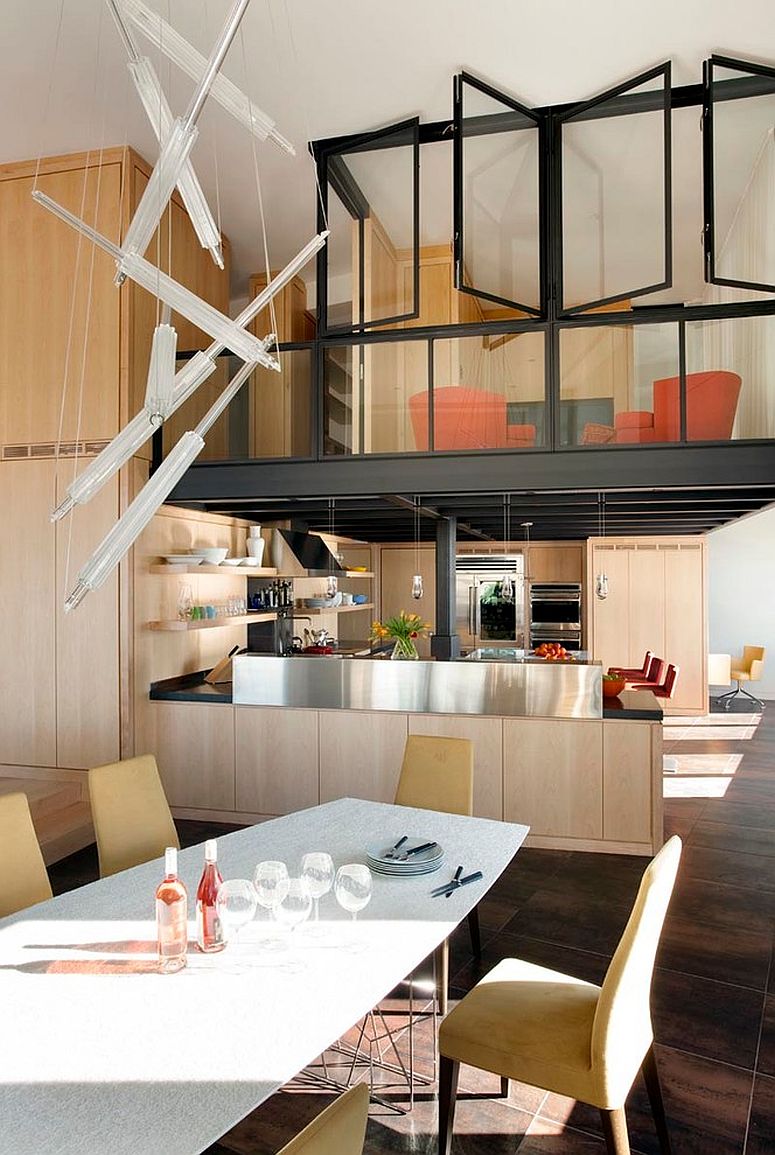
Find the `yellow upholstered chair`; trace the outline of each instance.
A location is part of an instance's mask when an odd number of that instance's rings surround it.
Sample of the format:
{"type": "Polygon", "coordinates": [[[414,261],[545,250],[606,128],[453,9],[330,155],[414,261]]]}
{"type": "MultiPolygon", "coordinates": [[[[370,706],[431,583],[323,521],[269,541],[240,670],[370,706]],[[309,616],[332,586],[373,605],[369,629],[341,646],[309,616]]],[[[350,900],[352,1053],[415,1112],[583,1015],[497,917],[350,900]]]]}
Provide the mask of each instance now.
{"type": "Polygon", "coordinates": [[[32,821],[27,796],[22,791],[0,796],[0,918],[52,897],[52,892],[43,858],[32,821]]]}
{"type": "Polygon", "coordinates": [[[719,703],[723,702],[726,709],[730,707],[732,700],[741,694],[763,707],[763,702],[742,688],[741,682],[758,681],[761,677],[764,662],[765,652],[765,647],[745,645],[742,657],[732,657],[730,674],[732,679],[738,683],[735,690],[721,696],[717,699],[719,703]]]}
{"type": "Polygon", "coordinates": [[[297,1136],[280,1151],[277,1155],[361,1155],[366,1130],[369,1095],[366,1084],[358,1084],[340,1096],[318,1116],[297,1136]]]}
{"type": "Polygon", "coordinates": [[[518,959],[503,959],[450,1013],[440,1026],[439,1155],[450,1155],[457,1082],[460,1062],[500,1075],[504,1093],[511,1078],[593,1105],[600,1110],[608,1155],[630,1155],[624,1104],[638,1070],[642,1068],[663,1154],[669,1155],[670,1148],[654,1052],[649,996],[654,961],[681,854],[681,840],[674,835],[659,852],[644,873],[631,915],[601,987],[518,959]]]}
{"type": "Polygon", "coordinates": [[[179,847],[179,841],[153,755],[144,755],[123,761],[94,768],[88,772],[91,808],[97,842],[101,876],[105,877],[163,855],[167,846],[179,847]]]}

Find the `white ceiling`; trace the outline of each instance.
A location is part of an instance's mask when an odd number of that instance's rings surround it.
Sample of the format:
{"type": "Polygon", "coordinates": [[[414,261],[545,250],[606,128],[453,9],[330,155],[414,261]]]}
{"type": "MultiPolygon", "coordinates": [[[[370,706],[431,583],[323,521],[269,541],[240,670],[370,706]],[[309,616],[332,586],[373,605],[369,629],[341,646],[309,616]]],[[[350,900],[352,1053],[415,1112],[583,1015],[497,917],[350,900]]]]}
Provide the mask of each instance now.
{"type": "MultiPolygon", "coordinates": [[[[422,120],[446,119],[450,116],[452,74],[464,67],[529,104],[541,105],[585,98],[668,58],[672,60],[674,84],[698,82],[703,61],[713,50],[751,60],[775,58],[771,0],[648,0],[579,0],[545,0],[530,4],[506,0],[391,0],[253,0],[244,21],[244,50],[238,39],[224,69],[273,118],[298,149],[294,160],[267,143],[258,146],[271,265],[279,268],[315,230],[314,170],[304,144],[309,139],[365,130],[418,114],[422,120]]],[[[130,90],[122,48],[106,6],[99,0],[3,0],[0,18],[3,65],[0,75],[0,162],[128,143],[153,161],[154,142],[134,91],[130,90]]],[[[252,148],[249,135],[216,106],[206,108],[193,159],[212,204],[216,201],[215,152],[217,148],[222,228],[233,244],[233,296],[244,294],[248,275],[263,266],[252,148]]],[[[147,0],[202,52],[207,52],[233,0],[147,0]]],[[[167,63],[158,66],[174,111],[182,110],[193,85],[167,63]]]]}

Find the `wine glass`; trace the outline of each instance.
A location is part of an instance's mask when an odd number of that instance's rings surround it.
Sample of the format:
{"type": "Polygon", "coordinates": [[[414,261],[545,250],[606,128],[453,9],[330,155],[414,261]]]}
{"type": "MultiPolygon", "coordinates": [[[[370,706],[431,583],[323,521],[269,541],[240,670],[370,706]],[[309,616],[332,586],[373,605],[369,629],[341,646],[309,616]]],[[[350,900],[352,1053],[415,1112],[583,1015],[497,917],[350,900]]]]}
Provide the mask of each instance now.
{"type": "Polygon", "coordinates": [[[179,619],[185,621],[191,618],[191,614],[193,605],[193,599],[192,590],[190,584],[182,583],[178,587],[177,610],[179,619]]]}
{"type": "Polygon", "coordinates": [[[341,866],[337,872],[334,885],[335,896],[340,906],[351,913],[353,921],[356,920],[358,911],[362,910],[370,901],[372,892],[372,873],[366,865],[356,863],[341,866]]]}
{"type": "MultiPolygon", "coordinates": [[[[254,881],[258,902],[264,909],[268,910],[271,918],[276,919],[277,909],[287,894],[289,885],[288,869],[282,861],[265,860],[257,865],[254,875],[254,881]]],[[[280,945],[278,939],[265,945],[280,945]]]]}
{"type": "Polygon", "coordinates": [[[276,917],[292,931],[309,917],[312,905],[312,901],[308,887],[304,878],[298,877],[288,879],[288,886],[284,897],[276,909],[276,917]]]}
{"type": "Polygon", "coordinates": [[[319,899],[330,891],[333,885],[335,874],[334,864],[330,854],[323,852],[310,852],[303,856],[301,867],[301,876],[305,881],[313,902],[313,919],[316,924],[319,920],[319,899]]]}
{"type": "Polygon", "coordinates": [[[257,906],[257,896],[253,884],[247,879],[230,879],[221,883],[218,889],[216,900],[217,914],[223,928],[226,941],[236,943],[241,927],[254,919],[257,906]]]}

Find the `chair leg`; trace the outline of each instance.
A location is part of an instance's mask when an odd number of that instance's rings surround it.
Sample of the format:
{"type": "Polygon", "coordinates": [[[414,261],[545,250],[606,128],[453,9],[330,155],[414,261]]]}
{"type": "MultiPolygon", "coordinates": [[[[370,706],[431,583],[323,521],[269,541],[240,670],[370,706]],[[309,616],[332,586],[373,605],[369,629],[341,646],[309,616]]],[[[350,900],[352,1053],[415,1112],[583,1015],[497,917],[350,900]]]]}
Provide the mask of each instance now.
{"type": "Polygon", "coordinates": [[[441,1056],[440,1061],[439,1088],[439,1136],[438,1155],[450,1155],[452,1143],[460,1062],[441,1056]]]}
{"type": "Polygon", "coordinates": [[[481,959],[481,938],[478,911],[478,907],[474,907],[467,916],[473,956],[477,961],[481,959]]]}
{"type": "Polygon", "coordinates": [[[505,1077],[501,1077],[500,1081],[501,1089],[501,1097],[507,1099],[509,1096],[509,1078],[505,1077]]]}
{"type": "Polygon", "coordinates": [[[447,939],[434,951],[434,965],[437,1001],[439,1014],[443,1016],[447,1014],[448,1006],[449,964],[449,945],[447,939]]]}
{"type": "Polygon", "coordinates": [[[763,708],[765,704],[759,699],[747,691],[740,687],[740,693],[748,698],[763,708]]]}
{"type": "Polygon", "coordinates": [[[600,1109],[602,1127],[608,1155],[631,1155],[624,1107],[613,1110],[600,1109]]]}
{"type": "Polygon", "coordinates": [[[647,1052],[642,1065],[642,1071],[660,1144],[661,1155],[671,1155],[671,1146],[658,1071],[653,1044],[647,1052]]]}
{"type": "Polygon", "coordinates": [[[741,693],[740,683],[738,681],[736,689],[728,692],[718,697],[717,701],[720,705],[723,701],[725,709],[729,709],[732,701],[741,693]]]}

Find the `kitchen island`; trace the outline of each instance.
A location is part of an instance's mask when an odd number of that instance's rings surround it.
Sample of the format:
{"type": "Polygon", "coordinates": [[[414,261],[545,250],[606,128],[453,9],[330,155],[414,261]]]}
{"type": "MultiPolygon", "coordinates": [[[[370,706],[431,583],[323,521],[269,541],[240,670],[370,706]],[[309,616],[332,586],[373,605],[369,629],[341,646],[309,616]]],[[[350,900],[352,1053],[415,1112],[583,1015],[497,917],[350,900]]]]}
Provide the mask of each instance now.
{"type": "Polygon", "coordinates": [[[633,692],[604,711],[600,690],[602,668],[596,663],[486,662],[400,662],[322,658],[283,658],[246,654],[235,658],[234,686],[203,687],[201,674],[152,686],[146,749],[156,753],[170,802],[177,815],[249,822],[345,796],[392,801],[408,733],[468,737],[474,742],[475,774],[474,813],[480,816],[530,824],[529,846],[651,855],[662,843],[662,752],[661,709],[648,692],[633,692]]]}

